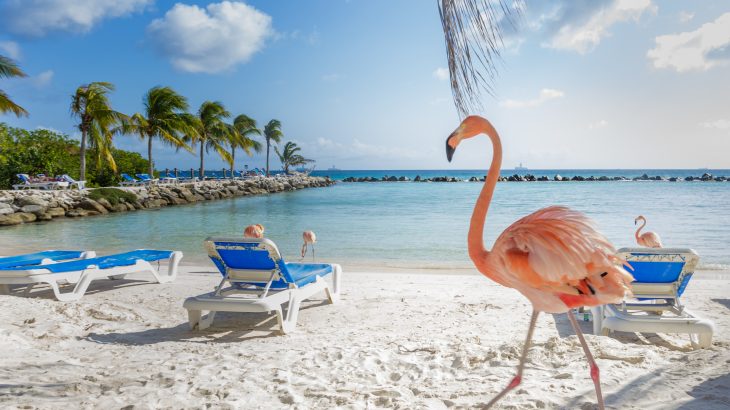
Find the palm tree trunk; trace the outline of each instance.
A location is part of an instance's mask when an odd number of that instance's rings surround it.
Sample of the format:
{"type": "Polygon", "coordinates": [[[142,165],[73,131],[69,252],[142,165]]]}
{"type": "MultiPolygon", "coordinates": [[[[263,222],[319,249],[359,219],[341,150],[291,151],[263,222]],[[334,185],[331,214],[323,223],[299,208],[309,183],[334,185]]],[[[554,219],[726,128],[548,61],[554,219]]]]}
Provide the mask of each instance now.
{"type": "Polygon", "coordinates": [[[269,174],[269,157],[270,145],[270,141],[267,137],[266,141],[267,145],[266,160],[266,175],[268,178],[269,174]]]}
{"type": "Polygon", "coordinates": [[[200,152],[200,169],[199,171],[201,180],[204,179],[204,145],[205,145],[203,141],[201,141],[200,152]]]}
{"type": "Polygon", "coordinates": [[[153,170],[152,149],[152,136],[148,136],[148,159],[149,165],[148,163],[149,168],[149,172],[150,178],[154,178],[153,170]]]}
{"type": "Polygon", "coordinates": [[[82,124],[81,131],[80,156],[80,169],[79,180],[83,181],[85,180],[86,166],[86,148],[87,134],[86,129],[82,124]]]}
{"type": "Polygon", "coordinates": [[[231,149],[231,168],[230,166],[231,177],[233,177],[234,168],[235,164],[235,146],[232,146],[231,149]]]}

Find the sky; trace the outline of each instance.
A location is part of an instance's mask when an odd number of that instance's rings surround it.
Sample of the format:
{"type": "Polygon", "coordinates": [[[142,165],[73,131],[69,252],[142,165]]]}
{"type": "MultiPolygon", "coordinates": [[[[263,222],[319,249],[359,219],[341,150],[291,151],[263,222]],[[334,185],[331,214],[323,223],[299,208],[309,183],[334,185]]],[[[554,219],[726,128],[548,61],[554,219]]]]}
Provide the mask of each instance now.
{"type": "MultiPolygon", "coordinates": [[[[0,79],[0,88],[31,113],[26,119],[0,114],[0,122],[27,128],[50,128],[78,138],[75,121],[69,113],[70,96],[78,86],[94,81],[110,81],[117,87],[110,97],[114,108],[128,114],[143,110],[142,97],[152,86],[170,86],[188,98],[193,112],[206,100],[222,101],[233,115],[245,113],[262,125],[274,118],[281,120],[285,140],[299,143],[305,156],[317,160],[317,169],[472,169],[487,168],[492,152],[486,137],[463,142],[450,165],[445,158],[444,140],[460,123],[451,96],[444,43],[436,1],[422,0],[195,1],[133,0],[0,0],[0,53],[15,60],[29,77],[21,79],[0,79]]],[[[730,168],[730,2],[719,0],[586,0],[526,1],[516,28],[507,30],[493,97],[485,94],[481,114],[493,123],[503,139],[505,169],[522,163],[529,168],[730,168]]],[[[157,169],[198,167],[196,155],[154,143],[154,160],[157,169]]],[[[115,146],[146,154],[146,144],[134,136],[116,136],[115,146]]],[[[258,153],[251,158],[238,154],[236,168],[263,166],[266,157],[258,153]]],[[[225,166],[213,151],[206,156],[206,168],[217,170],[225,166]]]]}

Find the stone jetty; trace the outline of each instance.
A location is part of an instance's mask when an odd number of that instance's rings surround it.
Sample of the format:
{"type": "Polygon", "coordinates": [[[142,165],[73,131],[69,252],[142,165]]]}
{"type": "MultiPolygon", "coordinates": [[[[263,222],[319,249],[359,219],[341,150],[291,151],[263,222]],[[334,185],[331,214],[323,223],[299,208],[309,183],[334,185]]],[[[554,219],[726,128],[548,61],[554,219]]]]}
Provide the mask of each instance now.
{"type": "Polygon", "coordinates": [[[265,178],[261,177],[248,180],[205,181],[175,184],[164,184],[135,187],[116,188],[133,195],[114,195],[109,199],[92,194],[95,189],[50,191],[42,190],[30,190],[0,191],[0,226],[14,225],[39,221],[46,221],[62,217],[82,217],[157,208],[205,201],[289,191],[306,188],[333,186],[334,181],[326,177],[297,176],[284,178],[265,178]]]}
{"type": "MultiPolygon", "coordinates": [[[[552,181],[556,182],[610,181],[661,181],[676,182],[681,181],[726,182],[730,182],[730,177],[722,176],[714,176],[708,173],[706,173],[701,176],[674,177],[650,176],[646,174],[631,178],[623,176],[601,176],[597,177],[593,176],[577,176],[567,177],[557,174],[552,177],[544,176],[537,176],[530,174],[521,175],[517,174],[509,176],[500,176],[497,181],[502,182],[543,182],[552,181]]],[[[379,178],[371,177],[347,177],[342,180],[344,182],[447,182],[484,182],[485,178],[472,177],[465,179],[455,177],[441,176],[428,178],[424,178],[419,175],[415,176],[412,180],[408,177],[404,176],[387,176],[388,175],[379,178]]]]}

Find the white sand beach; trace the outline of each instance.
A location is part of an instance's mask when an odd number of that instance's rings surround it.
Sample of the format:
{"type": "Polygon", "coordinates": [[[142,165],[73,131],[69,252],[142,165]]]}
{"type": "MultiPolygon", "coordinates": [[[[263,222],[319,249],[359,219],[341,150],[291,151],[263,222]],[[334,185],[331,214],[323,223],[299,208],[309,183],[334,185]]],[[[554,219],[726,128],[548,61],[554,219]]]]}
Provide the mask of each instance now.
{"type": "MultiPolygon", "coordinates": [[[[54,300],[50,291],[37,291],[31,299],[15,294],[0,297],[0,408],[297,408],[352,408],[453,409],[480,408],[512,377],[528,323],[531,306],[519,293],[496,285],[477,274],[367,273],[345,271],[342,299],[337,305],[326,305],[324,295],[304,303],[296,333],[279,336],[274,317],[264,314],[219,314],[211,330],[190,332],[182,303],[185,297],[211,290],[220,278],[208,267],[184,266],[176,282],[162,285],[145,282],[147,277],[133,275],[122,281],[98,281],[80,302],[64,303],[54,300]]],[[[698,272],[683,298],[687,306],[716,323],[716,333],[711,349],[691,351],[687,336],[622,334],[615,338],[586,335],[601,368],[608,409],[716,409],[730,407],[730,276],[725,272],[698,272]]],[[[578,341],[564,315],[543,314],[539,321],[523,384],[497,406],[506,409],[545,408],[594,408],[595,398],[587,366],[578,341]]],[[[591,334],[590,323],[585,322],[583,330],[591,334]]]]}

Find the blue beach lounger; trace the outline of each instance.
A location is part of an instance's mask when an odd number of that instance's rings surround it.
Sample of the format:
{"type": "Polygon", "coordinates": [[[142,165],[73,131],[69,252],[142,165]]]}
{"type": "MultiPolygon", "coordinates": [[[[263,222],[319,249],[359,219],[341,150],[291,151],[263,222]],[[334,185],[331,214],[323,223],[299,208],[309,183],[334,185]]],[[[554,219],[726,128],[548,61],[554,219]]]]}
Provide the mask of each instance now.
{"type": "Polygon", "coordinates": [[[142,173],[143,174],[136,174],[136,176],[142,183],[143,184],[152,184],[157,183],[158,180],[154,178],[151,178],[150,175],[142,173]]]}
{"type": "Polygon", "coordinates": [[[175,177],[173,173],[168,171],[168,172],[164,173],[160,173],[160,182],[163,183],[170,183],[175,184],[179,182],[179,178],[175,177]]]}
{"type": "Polygon", "coordinates": [[[185,300],[183,307],[188,310],[189,322],[192,329],[204,329],[210,326],[217,311],[238,312],[275,312],[282,333],[288,333],[294,330],[301,302],[324,289],[330,302],[335,303],[339,296],[340,283],[342,271],[338,264],[317,264],[285,263],[276,245],[269,239],[248,238],[244,239],[208,238],[204,243],[210,258],[223,276],[215,291],[185,300]],[[324,280],[327,276],[331,277],[332,285],[324,280]],[[284,303],[289,303],[284,315],[283,308],[284,303]],[[203,317],[203,311],[209,311],[207,315],[203,317]]]}
{"type": "Polygon", "coordinates": [[[40,252],[3,257],[0,257],[0,269],[33,265],[43,265],[67,260],[92,258],[96,256],[95,252],[91,251],[80,251],[58,250],[49,250],[40,252]]]}
{"type": "Polygon", "coordinates": [[[173,281],[176,277],[178,264],[183,256],[182,252],[176,251],[148,250],[136,250],[129,252],[116,254],[100,257],[40,265],[27,266],[5,267],[0,268],[0,292],[9,293],[8,285],[28,285],[24,294],[29,294],[31,288],[38,283],[46,283],[50,285],[58,301],[74,301],[82,298],[92,280],[106,277],[113,279],[120,279],[128,274],[146,272],[151,273],[159,284],[173,281]],[[149,262],[159,262],[167,259],[168,263],[166,274],[162,274],[149,262]],[[59,285],[68,283],[75,284],[73,290],[61,293],[59,285]]]}
{"type": "Polygon", "coordinates": [[[618,256],[627,260],[631,267],[626,269],[636,278],[632,285],[633,300],[614,305],[606,305],[592,308],[594,333],[606,335],[613,331],[645,333],[688,333],[693,348],[705,348],[711,345],[714,327],[712,322],[697,317],[683,306],[680,299],[688,284],[699,261],[699,257],[695,251],[685,248],[623,248],[618,251],[618,256]]]}
{"type": "Polygon", "coordinates": [[[144,183],[140,181],[125,173],[121,173],[120,176],[121,176],[123,180],[118,184],[121,186],[137,186],[142,184],[144,183]]]}

